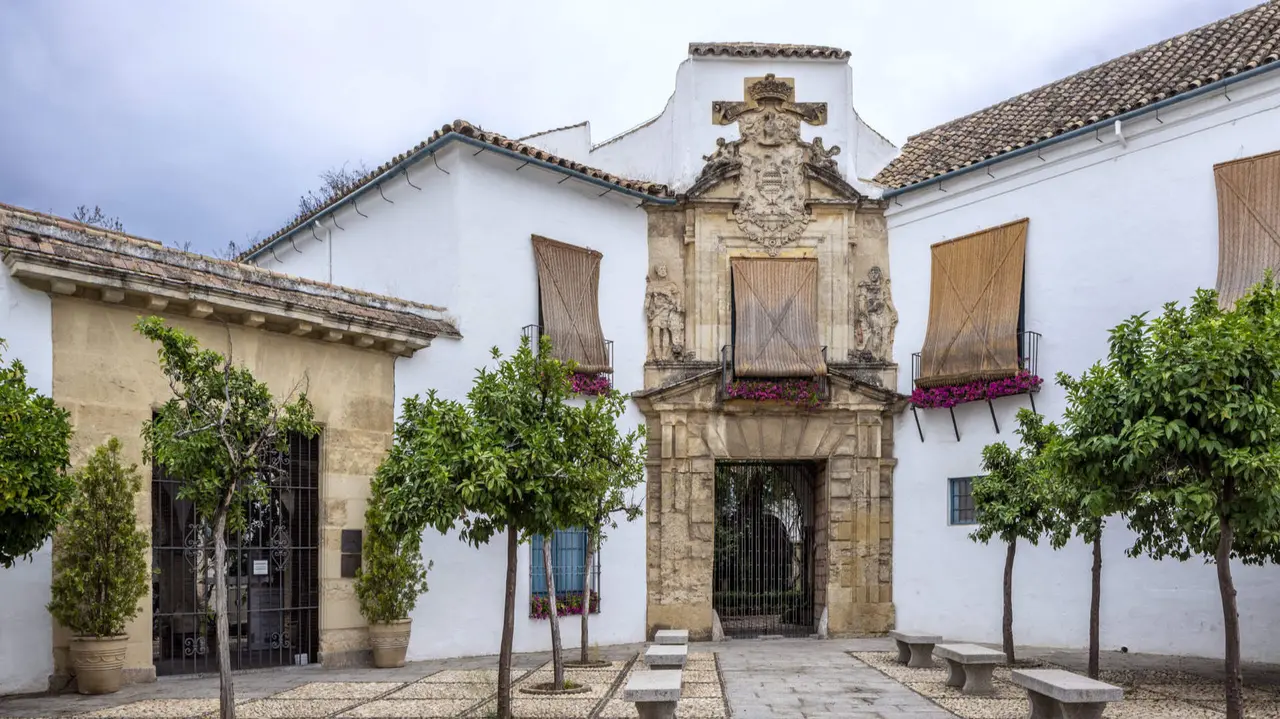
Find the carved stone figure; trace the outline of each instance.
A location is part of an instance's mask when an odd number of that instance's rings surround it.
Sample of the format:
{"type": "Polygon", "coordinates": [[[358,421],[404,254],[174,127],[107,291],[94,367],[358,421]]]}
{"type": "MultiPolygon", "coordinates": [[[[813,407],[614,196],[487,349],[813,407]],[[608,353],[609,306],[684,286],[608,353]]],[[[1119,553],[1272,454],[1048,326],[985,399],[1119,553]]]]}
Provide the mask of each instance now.
{"type": "Polygon", "coordinates": [[[884,276],[879,266],[874,266],[867,272],[867,278],[857,284],[857,306],[855,329],[856,360],[866,362],[892,362],[892,347],[894,334],[898,323],[898,314],[892,305],[889,279],[884,276]]]}
{"type": "Polygon", "coordinates": [[[645,311],[649,327],[649,359],[654,360],[680,359],[684,353],[684,307],[681,289],[678,283],[668,278],[667,265],[660,263],[654,266],[653,276],[646,279],[646,290],[645,311]]]}
{"type": "Polygon", "coordinates": [[[745,235],[764,246],[770,255],[776,255],[781,247],[795,240],[804,232],[811,218],[811,213],[806,205],[807,193],[803,166],[805,149],[799,142],[799,117],[765,103],[759,111],[741,116],[739,123],[743,138],[738,152],[742,167],[740,175],[740,198],[731,215],[745,235]]]}
{"type": "Polygon", "coordinates": [[[825,148],[821,137],[815,137],[809,148],[809,155],[808,162],[816,167],[838,172],[838,166],[834,158],[841,151],[839,146],[833,146],[829,149],[825,148]]]}
{"type": "Polygon", "coordinates": [[[712,153],[701,158],[707,162],[700,175],[705,176],[715,174],[738,163],[738,147],[741,143],[737,141],[730,142],[721,137],[716,139],[717,149],[712,153]]]}

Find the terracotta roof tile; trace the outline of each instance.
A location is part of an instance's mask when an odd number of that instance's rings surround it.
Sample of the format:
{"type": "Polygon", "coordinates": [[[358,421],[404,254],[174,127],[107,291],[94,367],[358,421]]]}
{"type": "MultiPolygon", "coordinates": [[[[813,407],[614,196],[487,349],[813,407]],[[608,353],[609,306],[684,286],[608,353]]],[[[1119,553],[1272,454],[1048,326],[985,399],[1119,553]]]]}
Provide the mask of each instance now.
{"type": "Polygon", "coordinates": [[[1104,63],[910,137],[899,156],[877,175],[876,182],[892,188],[906,187],[1151,104],[1280,59],[1280,3],[1269,2],[1104,63]]]}
{"type": "Polygon", "coordinates": [[[427,139],[379,166],[354,183],[347,191],[316,211],[297,217],[287,225],[242,253],[239,259],[244,259],[263,248],[364,187],[396,165],[440,139],[453,133],[572,171],[586,175],[602,182],[655,198],[674,198],[672,191],[664,184],[628,179],[550,153],[528,144],[483,129],[464,120],[457,120],[437,130],[427,139]]]}
{"type": "Polygon", "coordinates": [[[31,255],[66,265],[114,272],[124,275],[266,301],[341,317],[359,323],[397,329],[421,337],[459,336],[456,326],[443,318],[441,308],[277,273],[254,265],[217,259],[168,247],[147,240],[0,203],[0,255],[31,255]]]}
{"type": "Polygon", "coordinates": [[[688,49],[691,56],[716,56],[746,58],[766,57],[771,58],[801,58],[846,60],[852,55],[849,51],[834,47],[810,45],[745,42],[696,42],[690,44],[688,49]]]}

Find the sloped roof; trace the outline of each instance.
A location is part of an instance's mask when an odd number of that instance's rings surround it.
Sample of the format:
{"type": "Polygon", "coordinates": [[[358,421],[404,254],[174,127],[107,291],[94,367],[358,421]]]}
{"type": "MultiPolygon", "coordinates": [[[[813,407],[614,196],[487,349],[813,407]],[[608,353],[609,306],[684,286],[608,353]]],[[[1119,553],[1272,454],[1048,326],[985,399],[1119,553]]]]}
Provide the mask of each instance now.
{"type": "Polygon", "coordinates": [[[558,156],[533,146],[481,128],[469,122],[459,119],[438,129],[427,139],[375,168],[350,186],[343,194],[336,196],[326,205],[312,212],[294,218],[290,223],[243,252],[238,258],[245,259],[349,197],[359,192],[399,164],[428,149],[429,145],[455,137],[467,138],[508,151],[642,195],[663,199],[674,198],[674,194],[665,184],[629,179],[558,156]]]}
{"type": "Polygon", "coordinates": [[[849,51],[834,47],[813,45],[786,44],[748,42],[695,42],[689,44],[689,55],[694,56],[714,56],[748,58],[764,57],[769,58],[801,58],[846,60],[852,55],[849,51]]]}
{"type": "Polygon", "coordinates": [[[902,188],[1143,107],[1260,66],[1276,63],[1280,56],[1280,3],[1269,2],[1109,61],[910,137],[899,156],[875,177],[876,182],[891,188],[902,188]]]}
{"type": "Polygon", "coordinates": [[[456,337],[460,334],[441,308],[278,273],[254,265],[222,260],[165,246],[152,241],[5,204],[0,204],[0,254],[14,273],[44,279],[68,279],[89,286],[143,294],[162,292],[182,302],[206,301],[228,307],[268,306],[301,316],[317,317],[316,329],[338,329],[383,340],[420,340],[423,345],[438,336],[456,337]]]}

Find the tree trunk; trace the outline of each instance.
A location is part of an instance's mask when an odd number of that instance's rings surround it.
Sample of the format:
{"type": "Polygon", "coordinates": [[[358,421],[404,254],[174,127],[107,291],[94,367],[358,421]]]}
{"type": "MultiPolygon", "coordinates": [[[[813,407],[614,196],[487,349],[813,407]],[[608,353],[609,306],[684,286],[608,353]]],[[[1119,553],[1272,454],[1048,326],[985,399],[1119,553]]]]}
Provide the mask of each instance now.
{"type": "Polygon", "coordinates": [[[1093,540],[1093,561],[1091,575],[1092,582],[1091,591],[1089,639],[1088,675],[1091,679],[1097,679],[1100,671],[1100,603],[1102,559],[1100,527],[1093,540]]]}
{"type": "MultiPolygon", "coordinates": [[[[1225,509],[1219,509],[1220,537],[1215,559],[1224,617],[1225,649],[1225,690],[1227,719],[1243,719],[1243,708],[1239,622],[1236,594],[1231,571],[1230,560],[1233,541],[1233,529],[1225,509]]],[[[1227,479],[1224,489],[1223,504],[1230,502],[1234,494],[1234,479],[1227,479]]]]}
{"type": "Polygon", "coordinates": [[[543,537],[542,548],[542,554],[548,594],[548,607],[552,641],[553,689],[560,690],[564,689],[564,669],[555,585],[551,544],[553,536],[547,535],[543,537]]]}
{"type": "Polygon", "coordinates": [[[1013,570],[1016,547],[1016,539],[1008,544],[1003,583],[1003,620],[1002,624],[1003,648],[1008,664],[1013,665],[1015,661],[1015,653],[1013,635],[1012,587],[1013,579],[1013,570]]]}
{"type": "Polygon", "coordinates": [[[214,535],[214,557],[215,583],[214,608],[216,619],[216,632],[220,685],[220,719],[235,719],[235,704],[233,682],[231,673],[226,572],[226,509],[221,509],[216,515],[213,531],[214,535]]]}
{"type": "Polygon", "coordinates": [[[497,703],[498,719],[511,719],[511,678],[512,646],[514,630],[514,613],[516,577],[518,558],[518,533],[514,527],[508,527],[507,570],[504,604],[503,628],[500,647],[497,703]]]}
{"type": "Polygon", "coordinates": [[[581,643],[580,662],[585,664],[591,661],[589,657],[589,643],[588,634],[593,586],[593,564],[595,553],[595,544],[596,540],[593,532],[588,532],[584,568],[584,579],[583,584],[584,588],[583,607],[581,618],[581,643]]]}

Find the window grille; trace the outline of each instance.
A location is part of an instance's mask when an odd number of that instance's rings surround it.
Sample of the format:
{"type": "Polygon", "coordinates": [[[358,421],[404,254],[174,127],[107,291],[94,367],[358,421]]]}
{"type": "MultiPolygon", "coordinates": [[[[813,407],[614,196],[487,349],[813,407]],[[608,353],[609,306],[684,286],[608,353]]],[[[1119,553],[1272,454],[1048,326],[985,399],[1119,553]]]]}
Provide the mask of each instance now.
{"type": "Polygon", "coordinates": [[[949,480],[950,507],[949,524],[956,525],[975,524],[976,520],[975,508],[972,496],[972,476],[962,478],[953,478],[949,480]]]}

